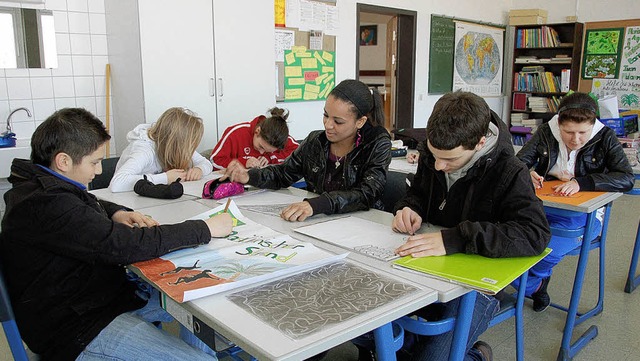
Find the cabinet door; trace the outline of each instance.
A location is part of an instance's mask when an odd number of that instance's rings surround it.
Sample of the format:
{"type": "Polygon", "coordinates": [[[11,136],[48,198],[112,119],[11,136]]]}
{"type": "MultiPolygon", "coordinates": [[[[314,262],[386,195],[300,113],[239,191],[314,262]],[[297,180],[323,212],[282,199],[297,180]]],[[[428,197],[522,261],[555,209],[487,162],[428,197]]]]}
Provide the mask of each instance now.
{"type": "Polygon", "coordinates": [[[240,122],[249,121],[258,115],[262,114],[275,105],[275,86],[274,23],[274,9],[273,2],[262,0],[217,0],[213,2],[215,51],[215,61],[218,132],[218,136],[229,126],[240,122]]]}
{"type": "Polygon", "coordinates": [[[195,112],[204,120],[205,132],[199,151],[213,147],[217,141],[216,102],[213,94],[214,85],[213,13],[211,0],[196,0],[182,1],[178,6],[174,0],[139,0],[140,37],[146,122],[152,123],[169,107],[178,106],[187,108],[195,112]]]}

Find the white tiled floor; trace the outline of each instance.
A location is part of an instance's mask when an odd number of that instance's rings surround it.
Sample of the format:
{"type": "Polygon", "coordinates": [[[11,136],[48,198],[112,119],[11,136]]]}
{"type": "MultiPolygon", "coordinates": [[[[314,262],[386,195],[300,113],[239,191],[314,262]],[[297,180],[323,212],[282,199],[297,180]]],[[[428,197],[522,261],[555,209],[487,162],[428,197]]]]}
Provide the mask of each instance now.
{"type": "MultiPolygon", "coordinates": [[[[598,325],[599,335],[574,358],[578,361],[625,360],[640,360],[640,289],[628,295],[623,290],[627,275],[631,253],[640,215],[640,197],[624,195],[614,203],[607,242],[605,304],[603,313],[577,327],[576,335],[580,334],[593,324],[598,325]]],[[[551,308],[542,313],[536,314],[528,306],[525,312],[525,360],[556,360],[566,315],[564,312],[551,308]]],[[[492,346],[494,354],[494,361],[515,360],[515,337],[513,321],[508,321],[487,331],[481,338],[492,346]]],[[[576,257],[568,257],[556,267],[549,288],[549,292],[554,302],[568,304],[572,280],[575,273],[576,257]]],[[[597,298],[597,254],[592,252],[587,273],[587,279],[583,291],[583,305],[590,306],[597,298]]],[[[355,349],[349,342],[329,351],[324,360],[339,361],[354,361],[358,358],[355,349]]],[[[0,361],[11,360],[4,337],[0,337],[0,361]]]]}

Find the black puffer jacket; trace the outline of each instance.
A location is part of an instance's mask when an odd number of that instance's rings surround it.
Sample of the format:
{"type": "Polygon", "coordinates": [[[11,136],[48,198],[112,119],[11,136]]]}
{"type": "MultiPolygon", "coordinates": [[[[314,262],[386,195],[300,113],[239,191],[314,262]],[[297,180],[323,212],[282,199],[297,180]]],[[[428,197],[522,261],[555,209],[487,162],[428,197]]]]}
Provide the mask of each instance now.
{"type": "Polygon", "coordinates": [[[478,254],[489,257],[512,257],[538,255],[544,250],[550,239],[550,232],[541,201],[536,196],[528,170],[523,163],[515,157],[508,129],[493,111],[491,121],[499,127],[499,137],[495,148],[487,154],[477,160],[464,177],[457,180],[448,192],[444,173],[435,169],[435,159],[426,144],[421,148],[417,172],[406,197],[396,204],[394,212],[405,207],[409,207],[420,215],[423,221],[445,227],[441,232],[447,254],[459,253],[478,254]]]}
{"type": "MultiPolygon", "coordinates": [[[[604,127],[578,151],[575,167],[575,177],[582,191],[601,191],[626,192],[633,188],[634,180],[632,169],[621,145],[612,129],[604,127]]],[[[540,126],[533,136],[516,155],[530,168],[534,167],[535,172],[547,179],[556,179],[547,174],[557,161],[559,150],[559,144],[553,135],[549,124],[545,123],[540,126]]]]}
{"type": "Polygon", "coordinates": [[[320,213],[330,214],[350,212],[372,208],[382,209],[383,205],[380,199],[385,185],[387,172],[391,159],[391,139],[385,128],[371,126],[368,122],[361,128],[363,142],[346,155],[343,171],[345,190],[324,192],[325,171],[330,143],[326,137],[325,132],[320,130],[311,132],[295,151],[281,164],[273,165],[260,169],[253,168],[249,170],[249,184],[257,187],[274,189],[285,188],[304,177],[308,191],[320,194],[317,198],[309,199],[315,214],[320,213]]]}
{"type": "Polygon", "coordinates": [[[15,159],[11,168],[12,174],[9,180],[14,187],[5,194],[6,209],[0,236],[0,257],[3,274],[21,335],[31,350],[39,354],[42,360],[73,360],[98,333],[120,314],[144,306],[145,302],[136,296],[134,284],[126,279],[124,265],[160,256],[172,250],[209,242],[210,232],[204,221],[187,221],[181,224],[142,228],[131,228],[123,224],[113,222],[110,217],[118,211],[126,208],[110,202],[96,200],[95,196],[25,160],[15,159]]]}

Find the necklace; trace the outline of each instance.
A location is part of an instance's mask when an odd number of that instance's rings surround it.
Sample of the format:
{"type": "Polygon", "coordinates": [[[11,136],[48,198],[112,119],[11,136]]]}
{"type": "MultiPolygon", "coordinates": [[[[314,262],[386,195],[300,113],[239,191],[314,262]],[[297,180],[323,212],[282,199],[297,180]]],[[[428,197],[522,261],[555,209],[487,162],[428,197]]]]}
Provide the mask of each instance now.
{"type": "Polygon", "coordinates": [[[336,159],[335,166],[336,169],[340,166],[341,162],[346,156],[347,155],[341,157],[337,157],[336,159]]]}

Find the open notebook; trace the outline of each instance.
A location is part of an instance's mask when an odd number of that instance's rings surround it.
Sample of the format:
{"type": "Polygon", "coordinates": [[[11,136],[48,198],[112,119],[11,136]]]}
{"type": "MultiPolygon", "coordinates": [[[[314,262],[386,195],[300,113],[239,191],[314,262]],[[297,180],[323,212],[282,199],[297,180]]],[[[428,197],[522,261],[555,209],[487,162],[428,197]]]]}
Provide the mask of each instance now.
{"type": "Polygon", "coordinates": [[[494,295],[500,291],[550,253],[552,249],[546,248],[544,252],[537,256],[505,258],[490,258],[478,255],[459,253],[451,255],[415,258],[406,256],[393,262],[393,267],[425,273],[434,277],[472,288],[484,293],[494,295]]]}

